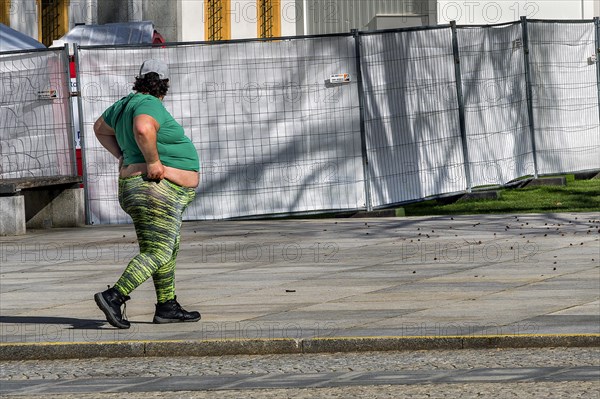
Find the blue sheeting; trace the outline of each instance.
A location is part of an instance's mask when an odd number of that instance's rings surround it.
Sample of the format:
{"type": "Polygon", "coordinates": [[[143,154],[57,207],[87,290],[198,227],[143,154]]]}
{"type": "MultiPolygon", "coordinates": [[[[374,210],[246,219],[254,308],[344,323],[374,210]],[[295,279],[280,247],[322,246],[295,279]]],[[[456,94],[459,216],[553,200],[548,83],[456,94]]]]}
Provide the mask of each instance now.
{"type": "Polygon", "coordinates": [[[44,45],[31,37],[24,34],[5,25],[0,23],[0,52],[20,50],[36,49],[41,48],[47,48],[44,45]]]}
{"type": "Polygon", "coordinates": [[[111,23],[102,25],[80,25],[76,26],[65,35],[59,39],[54,41],[52,47],[62,47],[66,43],[76,43],[81,46],[102,45],[116,45],[129,44],[152,43],[154,31],[154,27],[152,21],[144,21],[140,22],[111,23]]]}

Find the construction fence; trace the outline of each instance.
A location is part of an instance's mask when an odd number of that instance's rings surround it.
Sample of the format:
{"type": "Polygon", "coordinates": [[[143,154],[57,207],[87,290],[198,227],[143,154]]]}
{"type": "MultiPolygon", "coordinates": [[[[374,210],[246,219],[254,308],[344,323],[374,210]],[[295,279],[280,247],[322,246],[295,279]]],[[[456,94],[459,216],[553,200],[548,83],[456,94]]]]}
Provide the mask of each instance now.
{"type": "Polygon", "coordinates": [[[23,51],[0,53],[0,181],[5,179],[50,176],[67,176],[76,174],[70,92],[68,69],[69,56],[65,49],[23,51]]]}
{"type": "MultiPolygon", "coordinates": [[[[600,169],[599,21],[533,21],[523,20],[509,24],[480,27],[447,25],[396,30],[260,40],[243,40],[215,43],[185,43],[154,46],[80,47],[75,50],[88,223],[129,223],[129,217],[120,209],[117,198],[117,162],[94,138],[93,123],[109,105],[130,92],[141,63],[151,57],[165,60],[170,66],[170,90],[163,102],[195,144],[201,160],[202,175],[197,197],[184,214],[187,221],[301,213],[376,209],[492,185],[502,185],[520,177],[600,169]],[[332,75],[348,74],[349,80],[338,82],[329,79],[332,75]]],[[[23,146],[5,154],[26,159],[40,132],[30,127],[19,136],[23,146]]],[[[6,137],[12,125],[4,120],[5,106],[2,102],[2,159],[4,169],[6,137]]],[[[18,62],[0,56],[0,75],[3,79],[7,61],[14,70],[18,62]]],[[[14,110],[15,122],[29,126],[30,120],[14,110]]],[[[68,138],[55,120],[56,131],[43,133],[68,138]]],[[[65,173],[47,168],[44,173],[65,173]]],[[[54,144],[52,158],[60,152],[54,144]]],[[[61,106],[67,119],[68,107],[61,106]]],[[[20,168],[10,167],[14,175],[20,168]]]]}

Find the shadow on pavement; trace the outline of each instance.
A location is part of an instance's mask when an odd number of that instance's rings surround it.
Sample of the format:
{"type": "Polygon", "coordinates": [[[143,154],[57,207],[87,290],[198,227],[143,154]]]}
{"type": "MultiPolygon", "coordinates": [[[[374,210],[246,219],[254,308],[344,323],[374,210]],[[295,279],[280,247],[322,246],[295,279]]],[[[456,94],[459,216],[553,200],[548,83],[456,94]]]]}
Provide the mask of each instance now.
{"type": "Polygon", "coordinates": [[[0,323],[15,324],[39,324],[70,325],[70,329],[99,329],[108,323],[104,320],[97,320],[83,319],[64,317],[20,316],[0,316],[0,323]]]}

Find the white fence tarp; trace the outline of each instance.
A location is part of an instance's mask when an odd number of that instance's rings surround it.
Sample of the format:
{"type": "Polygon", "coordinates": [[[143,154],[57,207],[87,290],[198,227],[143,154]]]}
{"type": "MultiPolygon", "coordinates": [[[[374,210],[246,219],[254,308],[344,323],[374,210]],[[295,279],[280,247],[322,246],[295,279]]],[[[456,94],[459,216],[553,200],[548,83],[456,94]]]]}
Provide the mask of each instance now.
{"type": "Polygon", "coordinates": [[[451,30],[443,29],[368,34],[362,37],[361,54],[365,101],[365,128],[372,206],[376,207],[423,198],[428,196],[465,190],[464,159],[461,143],[451,30]]]}
{"type": "Polygon", "coordinates": [[[185,219],[201,220],[325,210],[362,209],[366,206],[360,136],[360,118],[357,82],[335,85],[327,83],[331,74],[346,73],[356,77],[355,40],[349,36],[336,37],[262,42],[238,42],[216,45],[184,45],[160,48],[83,48],[79,50],[79,64],[83,109],[85,163],[87,171],[88,216],[92,223],[122,223],[131,220],[120,208],[117,199],[117,163],[94,137],[93,123],[107,107],[130,91],[140,64],[147,58],[163,59],[170,65],[171,86],[164,105],[181,124],[197,148],[201,160],[202,178],[197,197],[186,212],[185,219]]]}
{"type": "Polygon", "coordinates": [[[70,103],[67,68],[67,56],[63,48],[59,50],[47,50],[0,53],[0,179],[52,176],[66,176],[75,174],[71,118],[69,104],[70,103]]]}
{"type": "Polygon", "coordinates": [[[165,100],[166,107],[183,126],[198,150],[202,166],[202,181],[196,198],[184,218],[202,220],[304,212],[378,208],[462,191],[479,186],[503,184],[520,177],[600,169],[600,127],[597,72],[598,64],[591,58],[595,53],[595,24],[587,23],[531,21],[527,23],[529,35],[529,62],[525,53],[526,39],[522,22],[489,27],[457,27],[458,52],[454,53],[452,27],[361,33],[356,36],[347,35],[206,44],[183,44],[160,47],[92,47],[79,49],[88,216],[91,223],[121,223],[130,221],[117,204],[117,162],[99,145],[91,129],[96,118],[115,101],[129,92],[140,64],[149,57],[167,60],[172,72],[171,89],[165,100]],[[352,82],[337,85],[327,82],[331,74],[349,73],[352,82]],[[457,92],[457,65],[463,97],[464,136],[461,132],[461,109],[457,92]],[[533,95],[528,99],[527,64],[533,95]],[[359,62],[363,80],[356,79],[359,62]]]}
{"type": "Polygon", "coordinates": [[[600,128],[597,73],[597,62],[591,62],[590,57],[596,54],[595,35],[595,26],[594,22],[582,23],[570,23],[528,22],[530,56],[529,56],[533,97],[536,154],[540,174],[572,172],[600,168],[600,128]]]}
{"type": "Polygon", "coordinates": [[[528,115],[524,53],[522,31],[520,24],[483,28],[466,27],[457,29],[458,38],[463,96],[465,108],[465,122],[471,181],[471,186],[493,185],[504,184],[519,177],[534,174],[532,140],[528,115]]]}

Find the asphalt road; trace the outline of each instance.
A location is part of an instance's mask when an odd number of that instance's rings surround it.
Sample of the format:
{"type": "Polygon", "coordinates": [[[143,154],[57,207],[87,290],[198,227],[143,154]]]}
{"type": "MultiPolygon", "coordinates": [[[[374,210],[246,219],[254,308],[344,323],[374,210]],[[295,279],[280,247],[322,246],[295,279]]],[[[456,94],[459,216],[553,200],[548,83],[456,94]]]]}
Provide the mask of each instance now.
{"type": "Polygon", "coordinates": [[[159,397],[178,398],[416,398],[600,398],[600,348],[549,348],[544,349],[468,350],[446,351],[378,352],[335,354],[150,358],[97,359],[89,360],[17,361],[3,362],[0,366],[0,397],[50,398],[122,398],[135,399],[159,397]]]}

